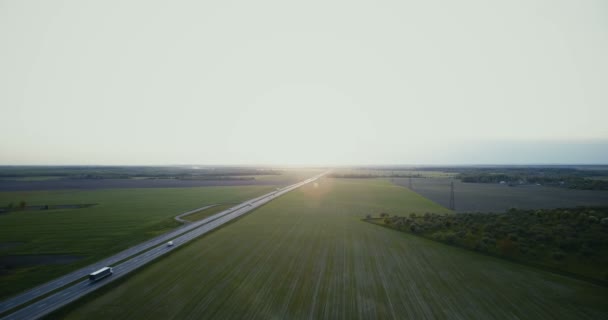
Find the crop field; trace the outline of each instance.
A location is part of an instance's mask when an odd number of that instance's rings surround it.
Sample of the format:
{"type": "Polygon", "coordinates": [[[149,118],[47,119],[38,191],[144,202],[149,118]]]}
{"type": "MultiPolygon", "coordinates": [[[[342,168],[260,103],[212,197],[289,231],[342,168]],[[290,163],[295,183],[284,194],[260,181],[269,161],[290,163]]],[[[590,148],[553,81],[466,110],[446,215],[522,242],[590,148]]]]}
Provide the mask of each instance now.
{"type": "Polygon", "coordinates": [[[608,307],[605,303],[608,289],[543,271],[463,250],[361,221],[368,214],[382,212],[401,215],[413,212],[450,213],[446,209],[408,190],[384,180],[366,179],[326,179],[314,184],[307,185],[270,203],[239,220],[177,250],[171,255],[140,270],[126,280],[101,290],[55,314],[50,318],[85,319],[201,319],[206,318],[229,319],[318,319],[511,319],[515,318],[538,319],[599,319],[608,317],[608,307]]]}
{"type": "Polygon", "coordinates": [[[0,298],[8,296],[88,264],[181,225],[172,218],[181,213],[210,204],[240,202],[274,190],[274,186],[240,186],[238,187],[227,187],[128,189],[91,190],[79,191],[70,190],[54,191],[0,192],[0,204],[25,202],[29,205],[57,205],[91,203],[97,204],[88,208],[68,209],[11,211],[0,215],[0,298]]]}
{"type": "Polygon", "coordinates": [[[316,168],[302,168],[292,169],[286,168],[288,169],[280,169],[281,175],[266,175],[256,176],[255,179],[258,183],[262,184],[266,184],[283,185],[292,184],[306,179],[322,172],[324,172],[324,170],[316,168]]]}
{"type": "MultiPolygon", "coordinates": [[[[303,169],[291,170],[287,169],[278,171],[281,174],[261,175],[231,176],[227,177],[205,176],[186,179],[168,178],[143,177],[116,179],[118,178],[89,179],[49,176],[38,176],[18,178],[6,178],[0,179],[0,192],[9,191],[65,190],[70,189],[85,190],[127,188],[181,188],[215,186],[247,186],[252,185],[283,186],[295,183],[321,172],[319,169],[303,169]]],[[[0,207],[5,206],[0,201],[0,207]]]]}
{"type": "Polygon", "coordinates": [[[97,180],[93,179],[89,180],[83,179],[56,179],[34,180],[0,180],[0,192],[5,191],[26,191],[49,190],[59,190],[74,189],[83,190],[129,188],[181,188],[194,187],[217,186],[232,186],[255,185],[269,185],[273,183],[264,183],[253,179],[215,180],[191,180],[169,179],[101,179],[97,180]]]}
{"type": "Polygon", "coordinates": [[[383,169],[357,168],[343,168],[332,171],[336,176],[353,177],[359,176],[362,177],[366,176],[379,178],[386,177],[406,177],[431,178],[449,178],[458,174],[456,173],[437,170],[421,170],[414,168],[409,169],[399,168],[389,169],[387,168],[383,169]]]}
{"type": "MultiPolygon", "coordinates": [[[[531,185],[510,187],[506,185],[482,183],[464,183],[458,180],[454,180],[455,190],[455,208],[457,212],[503,212],[511,208],[526,209],[539,209],[562,208],[581,206],[608,206],[608,191],[602,190],[579,190],[531,185]]],[[[429,179],[419,178],[412,178],[412,185],[415,192],[444,206],[449,206],[450,188],[451,179],[433,178],[429,179]]],[[[396,178],[391,180],[396,184],[408,187],[409,183],[408,178],[396,178]]]]}

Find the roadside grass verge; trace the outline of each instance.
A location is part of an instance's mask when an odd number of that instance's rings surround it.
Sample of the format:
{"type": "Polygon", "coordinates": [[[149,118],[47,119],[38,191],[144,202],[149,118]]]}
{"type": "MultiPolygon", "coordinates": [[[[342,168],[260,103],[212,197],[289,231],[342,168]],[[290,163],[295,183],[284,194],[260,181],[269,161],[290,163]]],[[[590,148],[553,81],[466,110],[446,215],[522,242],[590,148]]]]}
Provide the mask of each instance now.
{"type": "Polygon", "coordinates": [[[184,220],[186,220],[192,222],[200,220],[208,217],[228,209],[238,204],[236,203],[230,203],[226,204],[220,204],[200,211],[184,216],[180,217],[184,220]]]}

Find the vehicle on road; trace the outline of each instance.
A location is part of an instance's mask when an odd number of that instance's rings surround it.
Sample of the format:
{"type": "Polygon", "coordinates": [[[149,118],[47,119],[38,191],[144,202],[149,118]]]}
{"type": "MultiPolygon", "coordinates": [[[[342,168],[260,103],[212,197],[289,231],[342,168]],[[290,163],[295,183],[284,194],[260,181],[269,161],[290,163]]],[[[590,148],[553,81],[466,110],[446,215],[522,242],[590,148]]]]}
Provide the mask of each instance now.
{"type": "Polygon", "coordinates": [[[113,269],[110,267],[104,267],[90,274],[89,275],[89,280],[93,281],[97,281],[113,274],[113,269]]]}
{"type": "Polygon", "coordinates": [[[172,247],[174,245],[173,241],[169,241],[168,243],[167,241],[167,247],[172,247]]]}

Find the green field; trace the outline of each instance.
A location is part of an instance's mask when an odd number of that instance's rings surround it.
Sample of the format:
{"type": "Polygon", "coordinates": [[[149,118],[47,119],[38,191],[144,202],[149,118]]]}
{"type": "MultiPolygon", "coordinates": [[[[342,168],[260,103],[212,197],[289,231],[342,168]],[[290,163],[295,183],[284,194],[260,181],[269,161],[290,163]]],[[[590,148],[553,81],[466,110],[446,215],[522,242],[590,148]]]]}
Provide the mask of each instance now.
{"type": "Polygon", "coordinates": [[[220,212],[228,209],[236,205],[236,203],[232,203],[230,204],[222,204],[193,213],[182,217],[183,220],[191,221],[192,222],[197,221],[203,219],[220,212]]]}
{"type": "MultiPolygon", "coordinates": [[[[543,186],[529,185],[510,187],[506,185],[487,183],[465,183],[459,180],[443,178],[428,179],[424,178],[412,178],[411,183],[414,192],[445,206],[449,206],[450,192],[450,183],[454,181],[455,208],[458,213],[472,212],[492,212],[501,213],[511,208],[524,209],[536,209],[565,208],[581,206],[608,206],[608,190],[580,190],[543,186]]],[[[394,178],[393,183],[409,188],[410,179],[404,178],[394,178]]]]}
{"type": "Polygon", "coordinates": [[[238,186],[228,187],[117,189],[79,191],[74,190],[23,192],[0,192],[0,203],[18,203],[23,200],[29,205],[97,203],[94,207],[75,209],[16,211],[0,215],[0,271],[0,299],[38,284],[52,279],[78,267],[88,264],[176,227],[181,224],[173,220],[174,216],[189,210],[211,204],[240,202],[271,191],[275,186],[238,186]]]}
{"type": "Polygon", "coordinates": [[[605,302],[608,289],[543,271],[463,250],[361,221],[363,216],[384,211],[402,215],[412,212],[444,212],[448,211],[408,190],[381,180],[361,179],[324,179],[318,184],[311,184],[277,199],[243,218],[200,239],[136,273],[127,280],[100,291],[53,316],[71,319],[243,319],[311,319],[387,319],[503,319],[507,318],[544,319],[599,319],[608,317],[608,306],[605,302]]]}
{"type": "Polygon", "coordinates": [[[54,176],[28,176],[24,177],[5,177],[0,180],[5,180],[24,181],[38,181],[57,180],[61,179],[64,177],[54,176]]]}
{"type": "Polygon", "coordinates": [[[381,178],[382,177],[404,177],[433,178],[450,178],[456,176],[458,173],[435,170],[416,170],[415,168],[409,169],[398,168],[392,169],[385,169],[381,170],[377,169],[355,168],[343,168],[334,170],[332,173],[338,176],[342,176],[346,177],[353,176],[353,177],[360,176],[365,176],[381,178]]]}

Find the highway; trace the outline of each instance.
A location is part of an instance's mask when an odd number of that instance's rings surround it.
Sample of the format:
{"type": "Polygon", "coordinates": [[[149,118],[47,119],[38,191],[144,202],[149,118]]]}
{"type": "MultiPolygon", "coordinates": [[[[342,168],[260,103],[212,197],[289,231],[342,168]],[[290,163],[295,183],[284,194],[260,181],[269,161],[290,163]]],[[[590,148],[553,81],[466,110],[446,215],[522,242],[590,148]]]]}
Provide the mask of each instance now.
{"type": "Polygon", "coordinates": [[[316,176],[250,200],[244,202],[231,208],[199,221],[187,225],[137,245],[96,263],[46,283],[0,303],[0,314],[16,307],[40,298],[42,296],[78,280],[82,280],[12,313],[0,319],[37,319],[105,285],[122,277],[140,267],[186,243],[227,223],[286,193],[318,179],[328,173],[323,173],[316,176]],[[114,275],[97,282],[92,282],[87,279],[82,281],[88,274],[105,266],[112,266],[114,270],[114,275]],[[170,248],[166,244],[170,239],[175,244],[170,248]]]}

